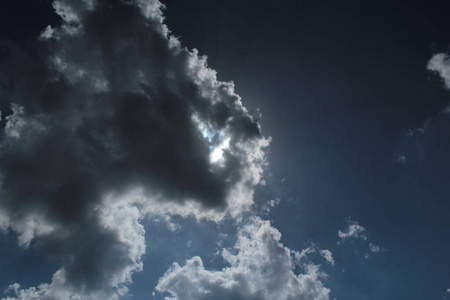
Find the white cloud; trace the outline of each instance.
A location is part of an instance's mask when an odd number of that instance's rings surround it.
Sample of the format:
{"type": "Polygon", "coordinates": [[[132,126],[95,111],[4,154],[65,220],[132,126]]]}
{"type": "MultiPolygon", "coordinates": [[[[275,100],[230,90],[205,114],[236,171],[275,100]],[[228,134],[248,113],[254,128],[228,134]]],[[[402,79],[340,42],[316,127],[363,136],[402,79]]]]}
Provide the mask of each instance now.
{"type": "Polygon", "coordinates": [[[443,53],[438,53],[440,54],[435,54],[429,61],[427,65],[427,69],[436,73],[440,75],[440,76],[444,82],[446,87],[450,90],[450,60],[448,55],[443,53]]]}
{"type": "Polygon", "coordinates": [[[325,258],[328,263],[334,266],[335,262],[331,251],[324,249],[322,250],[320,250],[320,254],[325,258]]]}
{"type": "Polygon", "coordinates": [[[359,223],[350,219],[347,220],[348,226],[344,231],[339,230],[338,233],[339,238],[341,238],[341,240],[352,239],[358,239],[367,240],[366,231],[366,229],[362,226],[358,224],[359,223]]]}
{"type": "Polygon", "coordinates": [[[366,229],[357,222],[352,220],[350,217],[346,221],[348,225],[346,229],[342,231],[340,230],[338,231],[338,235],[340,239],[337,244],[341,244],[347,241],[353,240],[354,242],[359,241],[358,243],[352,243],[352,245],[364,251],[363,257],[367,259],[373,254],[380,253],[386,251],[386,250],[382,248],[378,245],[372,242],[370,243],[366,233],[366,229]]]}
{"type": "Polygon", "coordinates": [[[322,258],[324,258],[327,263],[333,266],[334,266],[335,263],[332,252],[326,249],[319,249],[313,242],[310,246],[300,251],[292,251],[292,253],[294,257],[294,261],[298,266],[306,265],[311,263],[310,257],[309,256],[314,253],[319,253],[322,258]]]}
{"type": "Polygon", "coordinates": [[[205,269],[202,259],[197,256],[190,259],[182,267],[176,262],[159,281],[156,290],[161,293],[169,293],[169,296],[164,299],[192,300],[211,299],[281,299],[287,299],[322,300],[329,299],[330,290],[323,286],[321,279],[325,275],[321,273],[318,266],[311,263],[301,264],[304,273],[294,274],[294,264],[293,252],[280,242],[281,236],[280,232],[271,226],[269,222],[255,217],[246,225],[239,230],[237,242],[232,249],[223,249],[221,254],[229,266],[217,271],[205,269]]]}

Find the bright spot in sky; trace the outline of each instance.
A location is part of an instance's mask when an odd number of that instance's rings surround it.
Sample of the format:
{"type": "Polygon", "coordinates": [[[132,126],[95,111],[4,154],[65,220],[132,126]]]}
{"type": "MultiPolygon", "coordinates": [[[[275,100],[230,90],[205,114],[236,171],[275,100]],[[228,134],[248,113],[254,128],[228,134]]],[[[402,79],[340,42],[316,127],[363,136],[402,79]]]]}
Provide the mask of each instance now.
{"type": "Polygon", "coordinates": [[[228,148],[229,146],[230,138],[226,138],[221,144],[216,147],[212,147],[212,149],[210,153],[210,159],[211,163],[216,163],[222,159],[223,157],[223,150],[228,148]]]}
{"type": "Polygon", "coordinates": [[[223,156],[223,150],[229,148],[230,138],[225,136],[223,132],[215,132],[208,127],[208,125],[202,122],[195,115],[192,118],[197,125],[199,130],[204,138],[208,140],[210,152],[210,163],[215,164],[222,160],[223,156]],[[217,136],[221,140],[218,142],[212,142],[217,136]]]}

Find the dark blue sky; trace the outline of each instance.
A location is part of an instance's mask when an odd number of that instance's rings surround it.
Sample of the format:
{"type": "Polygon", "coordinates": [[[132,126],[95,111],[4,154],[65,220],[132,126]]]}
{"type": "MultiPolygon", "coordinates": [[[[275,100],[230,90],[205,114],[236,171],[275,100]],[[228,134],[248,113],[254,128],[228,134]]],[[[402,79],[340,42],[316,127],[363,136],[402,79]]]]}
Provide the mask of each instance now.
{"type": "MultiPolygon", "coordinates": [[[[268,156],[269,165],[264,176],[267,185],[256,187],[255,202],[258,210],[270,199],[281,199],[265,217],[281,232],[283,245],[299,251],[312,243],[333,253],[335,266],[324,264],[323,270],[328,276],[321,281],[331,290],[330,298],[351,300],[370,299],[438,300],[450,298],[446,292],[450,285],[450,157],[450,116],[444,112],[450,103],[450,94],[439,77],[427,70],[427,63],[435,53],[448,52],[450,41],[449,4],[444,1],[309,1],[198,0],[192,1],[166,0],[165,22],[184,47],[198,49],[200,55],[208,55],[208,65],[217,71],[219,81],[234,81],[236,92],[253,115],[261,114],[262,134],[273,137],[268,156]],[[365,238],[339,238],[338,230],[344,231],[351,223],[365,227],[365,238]],[[380,246],[380,251],[370,251],[370,244],[380,246]]],[[[214,259],[218,231],[229,234],[231,246],[235,239],[232,222],[219,225],[175,219],[182,227],[174,233],[158,222],[146,222],[147,251],[144,263],[151,266],[133,277],[135,299],[148,299],[160,278],[175,260],[181,264],[194,255],[201,255],[207,268],[223,268],[223,262],[214,259]]],[[[3,40],[13,40],[21,45],[48,25],[59,23],[49,1],[6,1],[1,4],[0,34],[3,40]]],[[[14,233],[1,236],[3,261],[4,271],[0,271],[0,286],[6,288],[9,284],[20,281],[31,287],[49,279],[57,264],[39,250],[29,251],[13,245],[14,233]],[[14,268],[14,274],[5,270],[14,268]]],[[[9,109],[2,103],[3,114],[9,109]]]]}
{"type": "Polygon", "coordinates": [[[348,271],[344,274],[334,274],[330,276],[331,289],[338,299],[361,299],[364,295],[370,299],[441,299],[449,283],[450,224],[449,151],[449,118],[439,113],[450,103],[450,96],[437,77],[425,69],[432,54],[448,50],[450,26],[446,13],[449,7],[446,2],[394,1],[285,1],[278,3],[262,1],[167,1],[167,24],[186,46],[198,48],[200,53],[208,56],[209,65],[217,70],[221,80],[234,80],[237,91],[250,109],[259,108],[263,116],[261,122],[264,132],[273,137],[270,153],[270,170],[276,179],[286,178],[286,182],[275,188],[284,201],[273,211],[274,225],[282,232],[285,243],[299,247],[306,241],[315,241],[331,249],[348,271]],[[348,215],[365,225],[374,240],[388,250],[372,261],[359,262],[335,245],[336,231],[348,215]],[[406,163],[399,162],[398,157],[405,155],[406,163]],[[416,131],[427,123],[424,133],[416,131]]]}

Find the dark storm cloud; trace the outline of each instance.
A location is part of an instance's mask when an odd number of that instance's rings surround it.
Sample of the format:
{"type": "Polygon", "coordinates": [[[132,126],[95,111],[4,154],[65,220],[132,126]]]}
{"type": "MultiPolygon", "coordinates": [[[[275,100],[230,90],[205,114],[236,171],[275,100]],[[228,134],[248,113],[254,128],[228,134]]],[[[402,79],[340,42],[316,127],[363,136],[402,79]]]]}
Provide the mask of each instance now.
{"type": "MultiPolygon", "coordinates": [[[[263,149],[269,142],[261,136],[259,125],[242,105],[239,96],[234,93],[232,84],[217,81],[215,72],[207,67],[205,58],[182,48],[176,39],[168,36],[167,28],[162,24],[161,5],[158,1],[81,1],[55,0],[53,6],[63,21],[59,28],[46,27],[39,39],[26,49],[5,43],[0,48],[0,106],[6,116],[2,135],[0,168],[2,180],[1,198],[2,224],[16,231],[22,245],[27,246],[32,242],[65,263],[54,276],[52,283],[34,290],[15,288],[19,299],[60,297],[107,298],[126,292],[124,285],[130,281],[131,274],[142,269],[141,257],[145,249],[134,246],[145,244],[139,220],[143,215],[132,200],[118,200],[134,189],[140,189],[143,196],[156,201],[157,205],[175,205],[180,212],[186,203],[194,203],[197,212],[209,213],[245,210],[251,203],[251,197],[243,204],[237,194],[251,195],[253,185],[258,183],[264,158],[263,149]],[[121,226],[112,217],[117,213],[112,207],[124,213],[121,226]],[[137,240],[130,242],[127,238],[131,232],[137,240]]],[[[138,205],[149,206],[145,199],[138,205]]]]}

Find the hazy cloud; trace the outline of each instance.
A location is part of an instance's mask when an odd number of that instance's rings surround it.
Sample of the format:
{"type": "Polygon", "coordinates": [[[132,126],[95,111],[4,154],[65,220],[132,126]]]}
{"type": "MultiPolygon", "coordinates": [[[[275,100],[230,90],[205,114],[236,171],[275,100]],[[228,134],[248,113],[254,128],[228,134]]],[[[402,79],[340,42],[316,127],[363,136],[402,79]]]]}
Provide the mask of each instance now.
{"type": "Polygon", "coordinates": [[[296,264],[301,266],[303,265],[307,265],[311,263],[310,255],[315,253],[319,253],[322,258],[324,258],[327,263],[332,265],[333,267],[335,263],[335,262],[331,251],[326,249],[319,249],[313,242],[310,246],[300,251],[292,251],[293,256],[296,264]]]}
{"type": "Polygon", "coordinates": [[[372,243],[369,243],[370,251],[373,253],[377,253],[382,251],[382,248],[381,250],[380,246],[377,245],[372,243]]]}
{"type": "Polygon", "coordinates": [[[339,238],[338,245],[346,241],[354,240],[355,241],[359,241],[359,245],[365,252],[364,256],[367,260],[372,254],[379,253],[385,250],[378,245],[372,242],[369,242],[369,240],[366,233],[367,233],[366,229],[357,222],[349,218],[345,221],[347,222],[347,227],[344,231],[339,230],[338,233],[339,238]]]}
{"type": "Polygon", "coordinates": [[[447,289],[444,294],[443,299],[449,299],[450,297],[450,288],[447,288],[447,289]]]}

